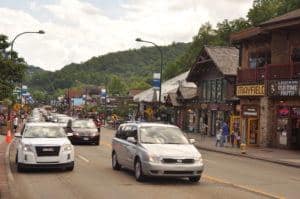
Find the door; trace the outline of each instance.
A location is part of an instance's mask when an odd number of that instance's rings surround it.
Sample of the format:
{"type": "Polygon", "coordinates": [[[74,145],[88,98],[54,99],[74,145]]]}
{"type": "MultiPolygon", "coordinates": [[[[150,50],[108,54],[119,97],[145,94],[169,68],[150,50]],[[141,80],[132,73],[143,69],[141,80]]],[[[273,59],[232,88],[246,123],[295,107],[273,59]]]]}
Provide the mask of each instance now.
{"type": "Polygon", "coordinates": [[[128,137],[134,137],[137,141],[137,127],[133,125],[129,126],[127,126],[126,131],[126,139],[124,140],[123,147],[123,152],[125,159],[124,166],[126,166],[128,168],[133,169],[134,159],[136,152],[136,144],[128,141],[127,140],[128,137]]]}
{"type": "Polygon", "coordinates": [[[257,145],[258,143],[259,127],[259,120],[256,118],[250,118],[248,119],[247,130],[247,144],[250,145],[257,145]]]}

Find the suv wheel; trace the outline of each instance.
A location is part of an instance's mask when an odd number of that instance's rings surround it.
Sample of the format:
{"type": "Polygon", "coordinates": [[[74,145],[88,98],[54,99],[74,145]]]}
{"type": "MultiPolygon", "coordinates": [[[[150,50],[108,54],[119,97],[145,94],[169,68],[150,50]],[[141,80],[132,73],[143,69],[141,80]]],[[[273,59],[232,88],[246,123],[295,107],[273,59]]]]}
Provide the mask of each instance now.
{"type": "Polygon", "coordinates": [[[135,170],[135,176],[136,180],[140,182],[144,181],[145,177],[143,173],[142,166],[142,165],[139,159],[137,159],[134,166],[135,170]]]}
{"type": "Polygon", "coordinates": [[[115,152],[113,152],[112,157],[112,168],[115,170],[120,170],[121,169],[121,165],[118,163],[117,156],[115,152]]]}

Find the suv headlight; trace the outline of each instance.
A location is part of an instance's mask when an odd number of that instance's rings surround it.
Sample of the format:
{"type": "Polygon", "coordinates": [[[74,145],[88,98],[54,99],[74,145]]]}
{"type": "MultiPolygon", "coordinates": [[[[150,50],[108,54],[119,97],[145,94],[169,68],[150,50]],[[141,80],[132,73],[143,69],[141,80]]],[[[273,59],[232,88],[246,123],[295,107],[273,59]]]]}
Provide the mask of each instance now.
{"type": "Polygon", "coordinates": [[[71,144],[67,144],[63,146],[63,151],[71,151],[72,149],[72,145],[71,144]]]}
{"type": "Polygon", "coordinates": [[[26,152],[32,152],[32,146],[27,144],[23,144],[25,145],[22,145],[22,150],[26,152]]]}
{"type": "Polygon", "coordinates": [[[195,162],[201,162],[202,164],[203,160],[201,155],[198,156],[195,156],[194,159],[195,162]]]}

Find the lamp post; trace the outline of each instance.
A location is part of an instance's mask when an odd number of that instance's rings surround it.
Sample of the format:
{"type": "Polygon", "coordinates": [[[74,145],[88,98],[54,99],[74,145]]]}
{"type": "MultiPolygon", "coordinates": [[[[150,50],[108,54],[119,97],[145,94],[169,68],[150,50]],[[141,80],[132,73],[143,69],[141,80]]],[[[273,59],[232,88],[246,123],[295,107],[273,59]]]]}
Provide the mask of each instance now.
{"type": "MultiPolygon", "coordinates": [[[[46,33],[42,30],[38,30],[40,31],[27,31],[17,34],[14,38],[11,43],[10,55],[10,59],[13,60],[13,48],[15,40],[20,36],[26,34],[44,34],[46,33]]],[[[20,97],[21,103],[22,105],[22,82],[21,84],[20,93],[20,97]]]]}
{"type": "Polygon", "coordinates": [[[163,53],[161,48],[156,44],[154,42],[143,40],[140,38],[136,38],[137,43],[138,42],[149,43],[153,45],[159,50],[161,57],[160,73],[160,77],[159,92],[159,107],[161,104],[161,89],[162,91],[161,87],[162,81],[162,76],[163,60],[163,53]]]}

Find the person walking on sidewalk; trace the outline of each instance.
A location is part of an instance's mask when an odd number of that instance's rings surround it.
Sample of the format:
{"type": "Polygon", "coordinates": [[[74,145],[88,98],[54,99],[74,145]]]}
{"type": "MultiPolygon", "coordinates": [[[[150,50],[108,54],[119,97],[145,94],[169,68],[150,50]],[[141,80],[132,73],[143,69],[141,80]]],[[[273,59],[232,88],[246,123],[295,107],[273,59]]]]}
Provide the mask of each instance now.
{"type": "Polygon", "coordinates": [[[230,135],[230,140],[232,147],[234,147],[235,137],[235,132],[232,132],[230,135]]]}
{"type": "Polygon", "coordinates": [[[222,131],[222,138],[221,145],[223,148],[225,141],[226,143],[227,137],[229,134],[229,130],[228,126],[226,122],[223,122],[222,131]]]}
{"type": "Polygon", "coordinates": [[[216,142],[215,146],[217,147],[219,143],[219,146],[221,146],[222,130],[221,127],[217,133],[216,138],[216,142]]]}
{"type": "Polygon", "coordinates": [[[15,116],[14,121],[13,119],[14,132],[16,132],[18,127],[19,119],[18,121],[18,116],[15,116]]]}

